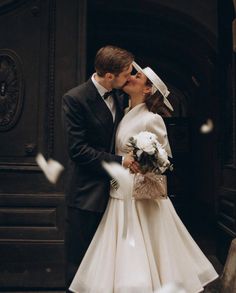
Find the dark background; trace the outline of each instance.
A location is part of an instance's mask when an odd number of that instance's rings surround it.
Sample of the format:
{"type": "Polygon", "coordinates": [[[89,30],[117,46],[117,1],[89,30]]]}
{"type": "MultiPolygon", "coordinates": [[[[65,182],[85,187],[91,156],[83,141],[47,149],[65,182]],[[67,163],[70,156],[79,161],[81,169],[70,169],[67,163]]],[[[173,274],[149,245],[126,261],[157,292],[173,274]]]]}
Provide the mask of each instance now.
{"type": "Polygon", "coordinates": [[[175,169],[169,181],[169,194],[179,214],[188,228],[203,250],[206,249],[204,242],[210,235],[212,244],[210,253],[215,253],[220,261],[224,264],[230,242],[236,235],[236,150],[235,119],[236,115],[235,76],[235,53],[232,48],[232,21],[236,15],[232,0],[174,0],[129,0],[124,1],[104,0],[93,1],[79,0],[0,0],[0,287],[3,292],[11,289],[64,288],[64,173],[56,185],[50,184],[36,165],[35,156],[40,151],[47,158],[52,157],[66,166],[67,159],[61,124],[61,98],[64,92],[87,79],[93,72],[93,62],[96,51],[103,45],[111,44],[123,47],[133,52],[140,66],[151,66],[168,85],[171,92],[169,98],[175,109],[173,117],[165,119],[175,160],[175,169]],[[210,117],[214,123],[214,131],[208,134],[200,133],[199,128],[210,117]]]}

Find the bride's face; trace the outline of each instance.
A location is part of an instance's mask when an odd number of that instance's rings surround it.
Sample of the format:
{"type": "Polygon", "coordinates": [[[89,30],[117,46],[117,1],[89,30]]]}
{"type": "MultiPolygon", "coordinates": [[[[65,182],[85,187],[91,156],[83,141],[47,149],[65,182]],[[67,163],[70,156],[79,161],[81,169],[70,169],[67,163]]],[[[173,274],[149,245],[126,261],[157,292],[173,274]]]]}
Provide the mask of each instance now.
{"type": "Polygon", "coordinates": [[[137,96],[145,94],[151,91],[150,86],[147,85],[147,78],[143,73],[139,72],[138,71],[135,75],[131,75],[131,76],[129,80],[125,85],[123,88],[123,91],[128,94],[131,95],[137,95],[137,96]]]}

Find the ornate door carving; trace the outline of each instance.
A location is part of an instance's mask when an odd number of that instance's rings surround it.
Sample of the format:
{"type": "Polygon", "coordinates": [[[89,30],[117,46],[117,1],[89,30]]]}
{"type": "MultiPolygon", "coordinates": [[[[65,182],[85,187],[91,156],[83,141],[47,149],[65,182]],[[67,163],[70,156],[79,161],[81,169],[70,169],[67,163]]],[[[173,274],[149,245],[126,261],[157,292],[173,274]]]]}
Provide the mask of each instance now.
{"type": "MultiPolygon", "coordinates": [[[[78,47],[77,38],[80,28],[78,22],[80,8],[76,0],[70,1],[70,5],[64,0],[27,0],[11,1],[1,1],[0,8],[0,152],[0,289],[19,288],[64,288],[64,205],[63,182],[62,178],[55,186],[48,182],[35,162],[35,155],[41,151],[46,158],[51,157],[65,164],[65,150],[62,143],[61,126],[61,97],[63,93],[77,84],[78,47]]],[[[82,54],[81,45],[79,51],[82,54]]]]}

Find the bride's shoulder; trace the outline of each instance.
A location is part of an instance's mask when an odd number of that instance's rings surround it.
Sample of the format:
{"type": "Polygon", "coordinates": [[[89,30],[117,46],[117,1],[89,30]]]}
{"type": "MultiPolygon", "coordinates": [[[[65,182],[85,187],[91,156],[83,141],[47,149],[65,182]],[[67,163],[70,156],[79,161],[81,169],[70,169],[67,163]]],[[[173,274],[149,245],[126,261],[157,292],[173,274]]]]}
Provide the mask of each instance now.
{"type": "Polygon", "coordinates": [[[157,114],[158,113],[149,112],[150,114],[148,116],[148,124],[150,124],[162,126],[164,125],[164,121],[161,115],[157,114]]]}
{"type": "Polygon", "coordinates": [[[148,111],[150,119],[153,119],[158,121],[162,121],[163,120],[162,116],[156,113],[155,113],[148,111]]]}

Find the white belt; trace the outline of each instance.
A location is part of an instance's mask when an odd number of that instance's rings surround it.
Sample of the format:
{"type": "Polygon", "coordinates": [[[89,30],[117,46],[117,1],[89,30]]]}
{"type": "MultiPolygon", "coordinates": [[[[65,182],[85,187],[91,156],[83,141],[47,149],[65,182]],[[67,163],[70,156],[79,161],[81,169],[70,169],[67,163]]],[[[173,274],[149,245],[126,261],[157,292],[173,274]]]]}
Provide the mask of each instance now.
{"type": "Polygon", "coordinates": [[[122,236],[124,239],[128,238],[129,242],[129,243],[131,246],[135,246],[134,233],[134,228],[132,210],[132,200],[135,200],[132,198],[133,190],[133,184],[131,190],[128,190],[122,194],[119,191],[119,187],[117,190],[113,188],[111,189],[110,196],[113,198],[118,199],[123,201],[124,212],[123,231],[122,236]]]}

